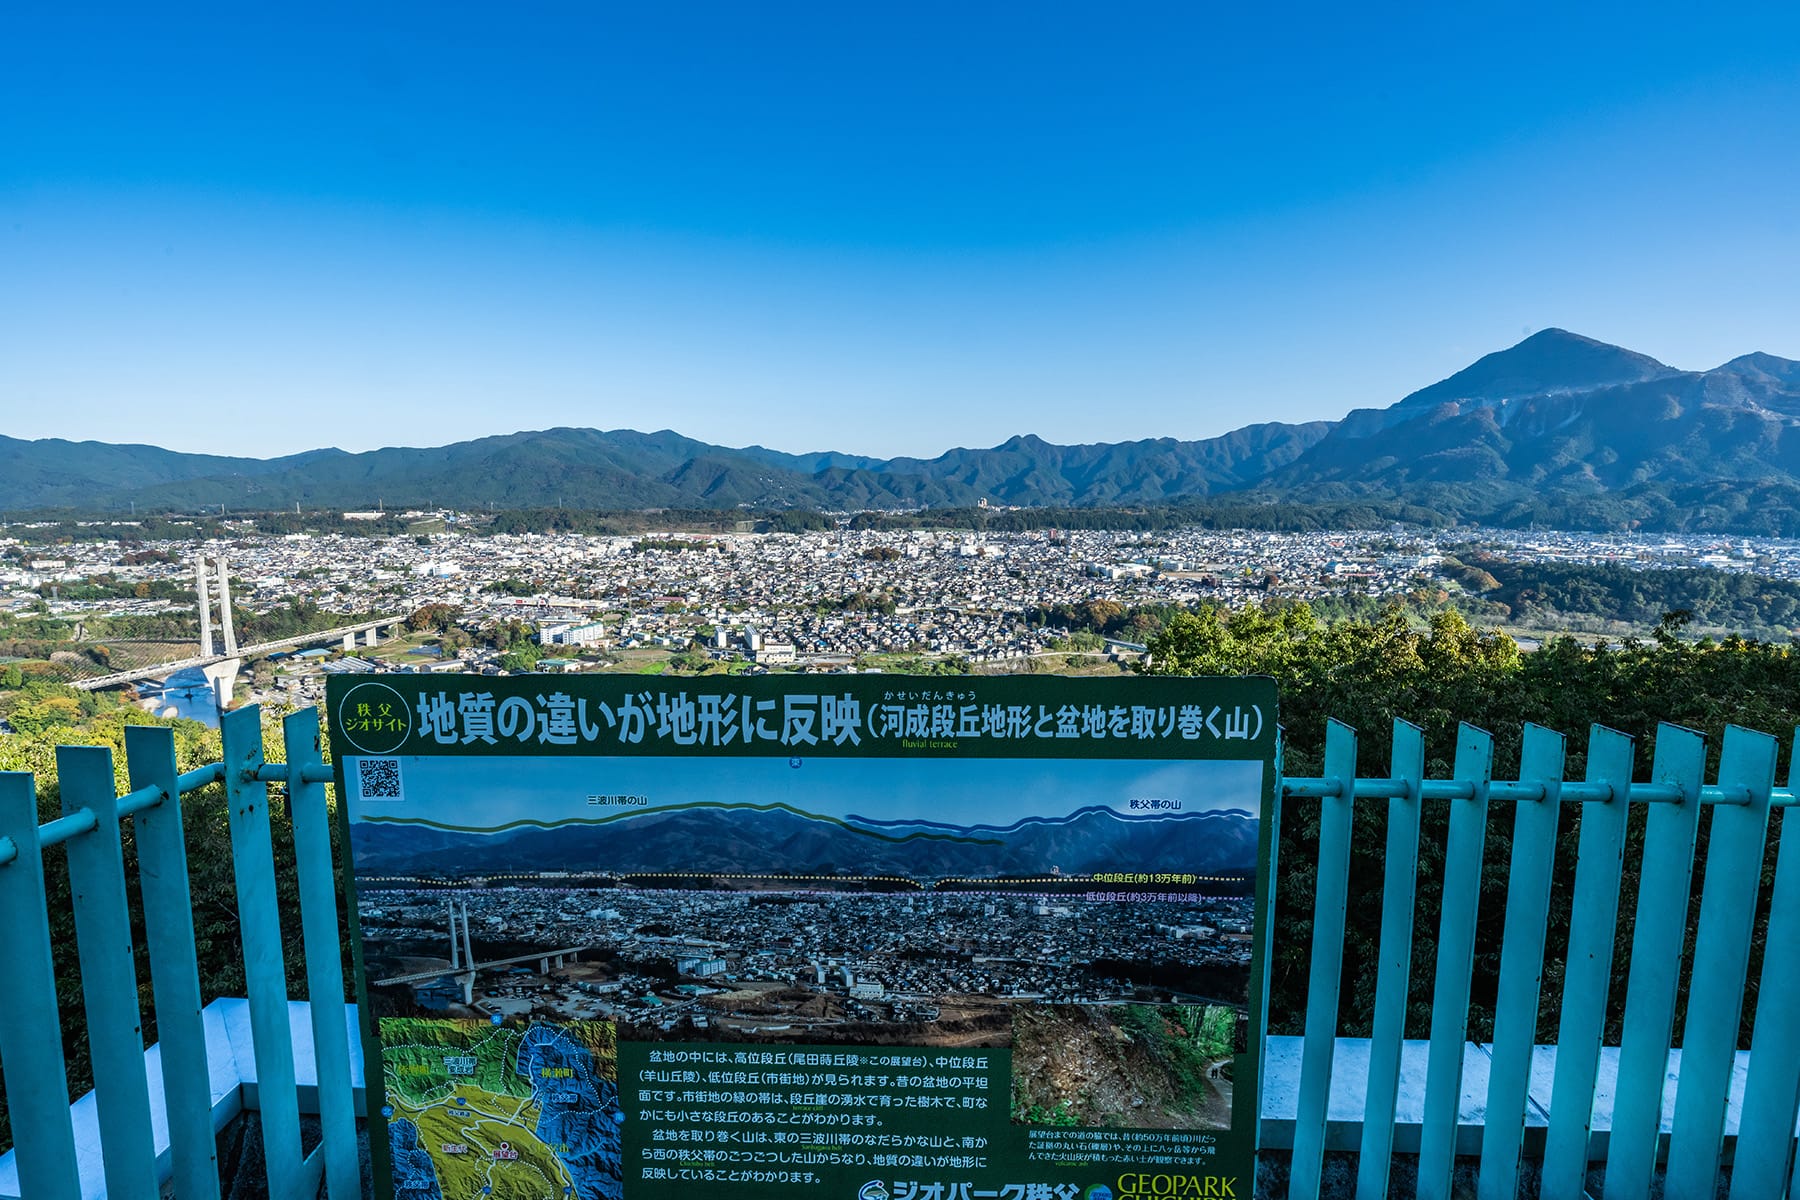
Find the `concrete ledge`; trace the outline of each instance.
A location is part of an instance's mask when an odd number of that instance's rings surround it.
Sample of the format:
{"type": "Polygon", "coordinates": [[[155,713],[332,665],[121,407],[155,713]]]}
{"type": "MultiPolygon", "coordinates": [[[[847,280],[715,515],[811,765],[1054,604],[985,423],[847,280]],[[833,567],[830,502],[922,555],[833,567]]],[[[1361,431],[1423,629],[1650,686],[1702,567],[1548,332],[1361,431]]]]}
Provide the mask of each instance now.
{"type": "MultiPolygon", "coordinates": [[[[242,1112],[260,1108],[248,1001],[223,997],[204,1009],[214,1131],[221,1130],[242,1112]]],[[[1370,1052],[1369,1039],[1339,1038],[1335,1045],[1325,1149],[1352,1152],[1360,1148],[1370,1052]]],[[[1262,1149],[1287,1150],[1293,1146],[1303,1039],[1296,1037],[1269,1037],[1260,1128],[1262,1149]]],[[[1420,1142],[1428,1042],[1403,1042],[1393,1144],[1395,1153],[1417,1154],[1420,1142]]],[[[1492,1057],[1490,1045],[1465,1044],[1456,1147],[1458,1155],[1479,1154],[1492,1057]]],[[[106,1196],[94,1093],[90,1092],[71,1106],[83,1200],[102,1200],[106,1196]]],[[[1557,1047],[1537,1046],[1533,1050],[1525,1133],[1525,1155],[1542,1155],[1557,1047]]],[[[301,1113],[317,1113],[316,1065],[309,1004],[289,1002],[289,1023],[301,1113]]],[[[1594,1101],[1590,1155],[1596,1161],[1606,1158],[1617,1078],[1618,1048],[1601,1050],[1594,1101]]],[[[165,1109],[160,1044],[144,1052],[159,1181],[167,1183],[172,1169],[165,1109]]],[[[350,1051],[353,1094],[357,1111],[366,1113],[366,1089],[356,1006],[344,1005],[344,1032],[350,1051]]],[[[1725,1119],[1725,1160],[1729,1162],[1735,1144],[1750,1053],[1741,1050],[1736,1057],[1725,1119]]],[[[1661,1129],[1670,1131],[1682,1051],[1671,1050],[1664,1082],[1661,1129]]],[[[0,1200],[22,1200],[13,1154],[0,1155],[0,1200]]]]}
{"type": "MultiPolygon", "coordinates": [[[[220,998],[203,1010],[211,1093],[213,1129],[216,1134],[246,1109],[258,1109],[257,1078],[248,1001],[240,998],[220,998]]],[[[89,1091],[70,1107],[83,1200],[102,1200],[106,1196],[95,1094],[89,1091]]],[[[317,1113],[317,1072],[310,1006],[306,1001],[289,1002],[289,1024],[301,1113],[317,1113]]],[[[166,1185],[172,1173],[160,1043],[145,1050],[144,1061],[151,1102],[152,1135],[157,1154],[157,1180],[166,1185]]],[[[350,1051],[352,1087],[357,1111],[365,1112],[365,1086],[356,1006],[344,1005],[345,1034],[350,1051]]],[[[0,1154],[0,1200],[23,1200],[13,1153],[0,1154]]]]}
{"type": "MultiPolygon", "coordinates": [[[[1336,1040],[1327,1113],[1326,1150],[1354,1151],[1360,1149],[1370,1052],[1369,1039],[1341,1038],[1336,1040]]],[[[1261,1117],[1261,1148],[1280,1150],[1293,1148],[1303,1039],[1295,1037],[1268,1038],[1261,1117]]],[[[1418,1153],[1429,1042],[1405,1041],[1402,1046],[1399,1087],[1395,1113],[1393,1147],[1396,1153],[1418,1153]]],[[[1490,1044],[1466,1043],[1455,1152],[1460,1155],[1479,1154],[1492,1061],[1490,1044]]],[[[1542,1155],[1557,1048],[1551,1045],[1533,1047],[1523,1150],[1528,1157],[1542,1155]]],[[[1618,1073],[1618,1047],[1603,1047],[1598,1065],[1589,1152],[1594,1161],[1606,1159],[1618,1073]]],[[[1725,1118],[1725,1161],[1729,1162],[1734,1149],[1750,1052],[1737,1052],[1725,1118]]],[[[1661,1108],[1661,1131],[1666,1135],[1671,1127],[1682,1051],[1669,1051],[1661,1108]]]]}

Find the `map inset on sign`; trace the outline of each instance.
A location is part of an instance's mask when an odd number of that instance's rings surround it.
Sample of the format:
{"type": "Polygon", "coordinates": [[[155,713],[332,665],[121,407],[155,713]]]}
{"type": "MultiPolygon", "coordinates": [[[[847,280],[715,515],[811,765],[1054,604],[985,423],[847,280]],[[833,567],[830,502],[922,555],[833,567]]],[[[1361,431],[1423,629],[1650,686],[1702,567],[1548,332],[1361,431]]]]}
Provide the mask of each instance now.
{"type": "Polygon", "coordinates": [[[504,1023],[447,1019],[387,1018],[380,1020],[386,1110],[393,1160],[396,1200],[620,1200],[622,1189],[620,1145],[622,1113],[617,1096],[615,1026],[595,1021],[504,1023]]]}

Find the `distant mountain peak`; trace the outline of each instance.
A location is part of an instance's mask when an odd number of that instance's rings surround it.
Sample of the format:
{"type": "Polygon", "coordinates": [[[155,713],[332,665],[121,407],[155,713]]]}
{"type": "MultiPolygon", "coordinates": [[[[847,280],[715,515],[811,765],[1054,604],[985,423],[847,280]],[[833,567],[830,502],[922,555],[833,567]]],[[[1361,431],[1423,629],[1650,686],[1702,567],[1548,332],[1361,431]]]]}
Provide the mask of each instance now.
{"type": "Polygon", "coordinates": [[[1721,365],[1717,370],[1751,378],[1790,384],[1800,383],[1800,362],[1758,351],[1739,356],[1721,365]]]}
{"type": "Polygon", "coordinates": [[[1558,327],[1551,326],[1531,333],[1510,349],[1515,350],[1530,346],[1563,344],[1614,349],[1618,348],[1602,341],[1558,327]]]}
{"type": "Polygon", "coordinates": [[[1654,358],[1553,326],[1533,334],[1511,347],[1486,355],[1464,370],[1405,397],[1396,408],[1410,409],[1458,400],[1491,404],[1530,395],[1574,391],[1646,381],[1680,373],[1654,358]]]}

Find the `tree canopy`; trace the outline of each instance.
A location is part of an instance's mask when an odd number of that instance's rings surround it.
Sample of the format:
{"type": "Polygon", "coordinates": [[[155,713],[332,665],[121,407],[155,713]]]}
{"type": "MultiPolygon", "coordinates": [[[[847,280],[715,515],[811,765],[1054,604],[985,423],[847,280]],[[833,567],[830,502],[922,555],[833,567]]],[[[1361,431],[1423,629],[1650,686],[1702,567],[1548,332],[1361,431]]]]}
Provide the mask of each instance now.
{"type": "MultiPolygon", "coordinates": [[[[1516,778],[1523,725],[1534,721],[1568,736],[1567,778],[1582,777],[1587,726],[1601,723],[1638,739],[1637,779],[1648,780],[1651,744],[1659,721],[1683,725],[1707,734],[1712,779],[1723,728],[1735,723],[1780,737],[1784,766],[1800,711],[1800,656],[1791,647],[1742,639],[1683,641],[1677,635],[1686,614],[1668,613],[1650,638],[1608,646],[1559,636],[1534,653],[1522,653],[1509,636],[1473,628],[1455,611],[1440,612],[1421,630],[1394,609],[1367,620],[1322,621],[1304,604],[1225,611],[1210,608],[1175,614],[1149,645],[1151,674],[1270,674],[1279,685],[1286,776],[1319,775],[1327,720],[1335,717],[1360,731],[1360,775],[1386,776],[1394,720],[1412,721],[1426,731],[1427,777],[1448,778],[1459,720],[1485,728],[1495,736],[1495,777],[1516,778]]],[[[1275,1032],[1298,1032],[1305,1010],[1320,802],[1288,801],[1281,812],[1270,1021],[1275,1032]]],[[[1368,804],[1356,809],[1339,1028],[1343,1035],[1367,1034],[1371,1020],[1385,853],[1385,805],[1368,804]]],[[[1469,1037],[1482,1041],[1491,1036],[1514,806],[1496,802],[1489,809],[1469,1037]]],[[[1442,861],[1448,804],[1427,804],[1422,836],[1408,1036],[1426,1036],[1442,861]]],[[[1539,1041],[1555,1041],[1580,815],[1577,805],[1563,806],[1539,1026],[1539,1041]]],[[[1618,929],[1629,931],[1635,911],[1645,814],[1639,805],[1629,827],[1618,929]]],[[[1779,816],[1769,838],[1751,978],[1759,971],[1779,816]]],[[[1623,992],[1609,1011],[1608,1040],[1618,1043],[1623,992]]],[[[1741,1033],[1751,1028],[1755,989],[1746,999],[1741,1033]]],[[[1616,958],[1615,973],[1624,971],[1628,932],[1616,958]]]]}

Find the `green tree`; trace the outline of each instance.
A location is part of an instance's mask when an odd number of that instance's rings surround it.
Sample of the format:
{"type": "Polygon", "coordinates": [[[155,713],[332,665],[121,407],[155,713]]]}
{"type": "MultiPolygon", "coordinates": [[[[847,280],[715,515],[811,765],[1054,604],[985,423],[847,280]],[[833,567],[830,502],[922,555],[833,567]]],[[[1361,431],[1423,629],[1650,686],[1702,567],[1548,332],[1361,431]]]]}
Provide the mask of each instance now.
{"type": "Polygon", "coordinates": [[[502,654],[499,659],[499,665],[507,671],[522,672],[534,670],[542,656],[540,648],[533,642],[521,642],[502,654]]]}
{"type": "Polygon", "coordinates": [[[406,623],[410,631],[420,632],[430,629],[443,633],[448,631],[461,615],[461,609],[451,605],[440,603],[432,603],[420,607],[409,614],[406,623]]]}
{"type": "MultiPolygon", "coordinates": [[[[1679,640],[1680,615],[1671,613],[1650,640],[1588,646],[1564,636],[1527,655],[1506,635],[1479,630],[1454,611],[1439,612],[1420,630],[1396,607],[1367,618],[1324,623],[1306,605],[1273,603],[1232,613],[1210,608],[1176,615],[1151,643],[1147,672],[1173,674],[1260,674],[1274,676],[1280,689],[1284,771],[1292,777],[1320,774],[1326,722],[1334,717],[1358,729],[1361,774],[1385,775],[1395,720],[1417,723],[1425,730],[1428,776],[1448,778],[1461,720],[1494,734],[1496,776],[1514,777],[1524,723],[1535,722],[1568,735],[1567,778],[1581,778],[1587,727],[1599,722],[1638,738],[1637,778],[1648,780],[1650,744],[1660,721],[1706,732],[1714,771],[1723,727],[1734,723],[1781,734],[1800,724],[1800,656],[1793,647],[1730,637],[1716,643],[1679,640]]],[[[1304,1012],[1320,804],[1290,800],[1280,812],[1281,869],[1276,882],[1277,939],[1271,967],[1271,1028],[1294,1033],[1304,1012]]],[[[1353,826],[1352,873],[1339,1020],[1343,1034],[1366,1034],[1371,1020],[1385,853],[1385,807],[1359,804],[1353,826]]],[[[1490,811],[1470,1018],[1472,1039],[1490,1037],[1514,810],[1497,802],[1490,811]]],[[[1538,1037],[1554,1041],[1579,813],[1571,811],[1560,840],[1538,1037]]],[[[1434,913],[1443,885],[1434,849],[1443,845],[1448,805],[1425,806],[1417,911],[1434,913]]],[[[1422,922],[1417,932],[1408,1037],[1428,1031],[1435,929],[1422,922]]],[[[1630,929],[1639,882],[1642,822],[1631,825],[1620,907],[1620,929],[1630,929]]],[[[1609,1012],[1608,1039],[1620,1037],[1621,994],[1609,1012]]],[[[1748,1033],[1755,1005],[1754,993],[1746,998],[1742,1031],[1748,1033]]],[[[1772,876],[1776,840],[1771,836],[1765,871],[1772,876]]]]}

